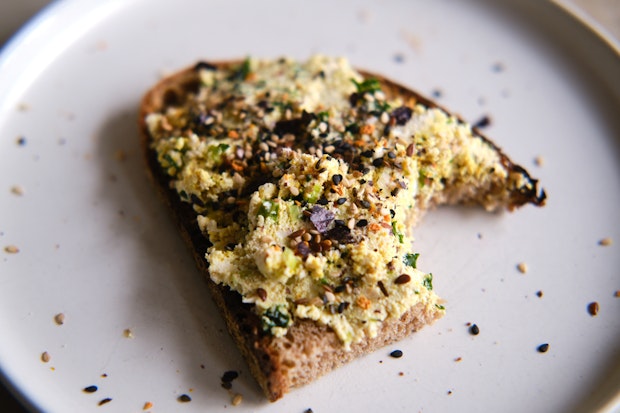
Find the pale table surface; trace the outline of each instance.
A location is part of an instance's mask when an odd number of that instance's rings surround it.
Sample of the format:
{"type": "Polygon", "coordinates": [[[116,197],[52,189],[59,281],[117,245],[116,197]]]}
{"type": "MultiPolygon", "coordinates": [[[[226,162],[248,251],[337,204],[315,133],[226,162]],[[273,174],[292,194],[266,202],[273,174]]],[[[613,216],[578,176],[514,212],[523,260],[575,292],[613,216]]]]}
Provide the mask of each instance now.
{"type": "MultiPolygon", "coordinates": [[[[25,23],[42,8],[53,1],[47,0],[0,0],[0,48],[25,23]]],[[[603,30],[618,42],[620,42],[620,0],[558,0],[557,2],[567,6],[579,8],[596,23],[600,25],[603,30]]],[[[4,386],[0,385],[0,412],[15,413],[23,413],[27,412],[4,386]]]]}

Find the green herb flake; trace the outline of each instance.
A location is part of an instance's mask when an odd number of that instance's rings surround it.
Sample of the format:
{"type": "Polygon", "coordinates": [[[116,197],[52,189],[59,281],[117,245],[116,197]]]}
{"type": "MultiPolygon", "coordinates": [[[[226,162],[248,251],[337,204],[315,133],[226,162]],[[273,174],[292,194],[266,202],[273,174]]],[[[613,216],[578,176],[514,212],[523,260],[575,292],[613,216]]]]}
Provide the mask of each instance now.
{"type": "Polygon", "coordinates": [[[359,133],[360,128],[358,124],[356,123],[351,123],[345,127],[345,131],[350,133],[354,135],[358,133],[359,133]]]}
{"type": "Polygon", "coordinates": [[[427,177],[426,173],[424,170],[420,170],[419,172],[418,183],[421,188],[422,188],[425,186],[427,177]]]}
{"type": "Polygon", "coordinates": [[[165,153],[162,158],[171,166],[177,169],[180,169],[180,165],[178,165],[172,157],[170,153],[165,153]]]}
{"type": "Polygon", "coordinates": [[[433,286],[432,283],[433,277],[432,273],[429,273],[428,275],[424,277],[423,282],[423,286],[427,288],[430,292],[431,291],[433,290],[433,286]]]}
{"type": "Polygon", "coordinates": [[[251,71],[251,66],[250,59],[246,58],[243,62],[233,73],[230,80],[235,81],[242,81],[246,79],[250,73],[251,71]]]}
{"type": "Polygon", "coordinates": [[[440,310],[445,310],[445,306],[439,304],[435,304],[436,308],[438,308],[440,310]]]}
{"type": "Polygon", "coordinates": [[[207,155],[214,163],[219,164],[220,164],[222,160],[221,158],[224,153],[229,147],[229,145],[227,144],[222,143],[222,144],[210,146],[207,150],[207,155]]]}
{"type": "Polygon", "coordinates": [[[401,232],[396,228],[397,222],[398,221],[392,221],[392,231],[395,236],[398,237],[399,242],[402,244],[404,243],[404,234],[401,232]]]}
{"type": "Polygon", "coordinates": [[[290,317],[286,310],[283,306],[277,306],[269,308],[262,316],[261,319],[263,331],[268,332],[274,327],[280,327],[285,328],[289,325],[290,317]]]}
{"type": "Polygon", "coordinates": [[[417,269],[417,260],[420,254],[418,253],[408,253],[404,255],[403,261],[406,265],[411,267],[415,269],[416,267],[417,269]]]}
{"type": "Polygon", "coordinates": [[[258,215],[262,216],[266,218],[271,218],[275,220],[277,218],[279,210],[279,204],[268,200],[264,201],[263,201],[258,211],[258,215]]]}
{"type": "Polygon", "coordinates": [[[322,111],[317,114],[319,121],[323,122],[327,122],[329,119],[329,112],[327,111],[322,111]]]}
{"type": "Polygon", "coordinates": [[[363,80],[362,82],[358,82],[352,78],[351,80],[355,85],[359,94],[369,93],[373,93],[381,90],[381,85],[378,79],[372,78],[363,80]]]}

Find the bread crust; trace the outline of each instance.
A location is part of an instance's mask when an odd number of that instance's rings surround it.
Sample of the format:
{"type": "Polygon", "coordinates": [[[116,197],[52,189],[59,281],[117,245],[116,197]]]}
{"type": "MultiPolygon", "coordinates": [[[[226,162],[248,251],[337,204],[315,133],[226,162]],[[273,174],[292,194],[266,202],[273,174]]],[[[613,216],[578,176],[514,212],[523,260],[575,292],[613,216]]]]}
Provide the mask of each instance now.
{"type": "MultiPolygon", "coordinates": [[[[252,310],[251,305],[242,303],[240,295],[225,286],[214,283],[209,276],[209,265],[205,258],[209,243],[198,227],[196,214],[190,204],[181,201],[175,190],[170,188],[170,179],[158,164],[157,153],[150,147],[151,139],[145,119],[149,113],[158,112],[170,104],[179,103],[188,92],[195,91],[200,82],[195,65],[162,80],[146,93],[141,103],[139,114],[140,140],[147,165],[147,170],[164,203],[168,206],[186,243],[193,255],[200,272],[204,275],[213,299],[223,316],[230,333],[248,364],[253,375],[269,400],[276,401],[292,388],[301,386],[334,369],[362,355],[399,340],[440,317],[440,313],[436,309],[419,304],[406,313],[398,320],[389,319],[384,322],[376,338],[352,344],[350,350],[346,350],[337,336],[330,328],[309,320],[296,320],[284,337],[276,337],[262,332],[259,318],[252,310]]],[[[502,164],[510,171],[522,174],[531,185],[529,190],[516,190],[503,205],[510,209],[529,203],[542,206],[546,197],[544,191],[538,194],[536,182],[523,168],[513,163],[496,145],[476,131],[479,136],[495,148],[500,155],[502,164]]],[[[383,90],[388,97],[400,96],[409,105],[421,103],[429,107],[439,107],[436,103],[382,76],[361,71],[364,76],[370,76],[380,80],[383,90]]],[[[445,198],[436,202],[476,202],[461,194],[452,194],[448,192],[445,198]]],[[[227,61],[209,64],[219,68],[228,68],[242,61],[227,61]]]]}

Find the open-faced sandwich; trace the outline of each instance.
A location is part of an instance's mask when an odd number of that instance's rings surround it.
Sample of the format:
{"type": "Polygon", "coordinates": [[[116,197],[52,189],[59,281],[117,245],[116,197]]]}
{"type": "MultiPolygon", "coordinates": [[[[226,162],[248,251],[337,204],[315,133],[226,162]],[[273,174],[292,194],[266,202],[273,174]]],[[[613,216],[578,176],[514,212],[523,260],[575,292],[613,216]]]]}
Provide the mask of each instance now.
{"type": "Polygon", "coordinates": [[[445,308],[433,289],[432,275],[417,268],[417,253],[412,248],[411,228],[429,208],[442,204],[479,204],[488,210],[513,209],[527,203],[542,205],[546,195],[537,189],[537,181],[471,126],[414,92],[382,77],[354,70],[345,59],[316,56],[302,63],[290,59],[200,63],[160,81],[146,94],[140,110],[141,137],[151,176],[173,213],[233,337],[268,399],[274,402],[293,387],[300,386],[357,357],[402,338],[443,316],[445,308]]]}

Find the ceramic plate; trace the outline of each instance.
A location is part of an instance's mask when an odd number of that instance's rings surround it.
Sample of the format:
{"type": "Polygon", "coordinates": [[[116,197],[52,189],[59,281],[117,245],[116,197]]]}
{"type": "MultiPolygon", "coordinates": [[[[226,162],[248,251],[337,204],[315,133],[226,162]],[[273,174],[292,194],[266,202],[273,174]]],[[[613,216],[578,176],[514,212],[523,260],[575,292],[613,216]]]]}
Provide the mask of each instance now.
{"type": "Polygon", "coordinates": [[[620,382],[620,253],[620,117],[620,60],[610,40],[604,41],[560,8],[548,2],[319,0],[311,2],[270,0],[88,1],[67,0],[54,3],[26,27],[0,54],[0,288],[0,367],[6,379],[34,409],[49,412],[141,411],[166,412],[304,412],[353,411],[434,412],[446,411],[561,412],[611,408],[620,382]],[[137,138],[137,108],[142,94],[163,75],[203,59],[292,56],[303,59],[315,53],[347,56],[356,66],[386,75],[430,96],[473,123],[486,115],[492,122],[483,131],[542,182],[550,198],[544,208],[527,206],[513,213],[490,214],[470,208],[443,208],[429,213],[415,233],[420,268],[435,275],[435,290],[447,300],[447,314],[442,320],[407,339],[354,362],[270,405],[262,396],[231,341],[185,246],[145,175],[137,138]],[[230,393],[220,386],[220,376],[229,369],[241,372],[230,393]],[[242,394],[242,404],[231,405],[231,394],[242,394]],[[404,351],[401,359],[388,357],[394,348],[404,351]],[[476,323],[481,333],[471,336],[468,325],[476,323]],[[594,317],[587,309],[595,301],[600,309],[594,317]],[[546,354],[536,350],[544,343],[550,344],[546,354]],[[519,262],[528,265],[525,274],[517,269],[519,262]],[[54,318],[64,314],[61,326],[54,318]]]}

